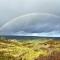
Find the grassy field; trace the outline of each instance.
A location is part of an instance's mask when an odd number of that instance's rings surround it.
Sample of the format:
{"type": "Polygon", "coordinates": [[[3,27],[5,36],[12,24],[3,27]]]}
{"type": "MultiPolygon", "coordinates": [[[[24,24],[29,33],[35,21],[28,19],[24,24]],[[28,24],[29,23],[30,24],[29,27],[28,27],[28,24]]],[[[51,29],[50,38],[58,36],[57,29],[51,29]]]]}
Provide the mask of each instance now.
{"type": "Polygon", "coordinates": [[[60,60],[60,40],[56,41],[58,40],[54,40],[50,39],[49,41],[49,39],[45,39],[41,40],[42,39],[30,40],[22,40],[18,41],[20,40],[17,41],[16,39],[7,40],[3,39],[1,40],[0,41],[0,60],[60,60]]]}

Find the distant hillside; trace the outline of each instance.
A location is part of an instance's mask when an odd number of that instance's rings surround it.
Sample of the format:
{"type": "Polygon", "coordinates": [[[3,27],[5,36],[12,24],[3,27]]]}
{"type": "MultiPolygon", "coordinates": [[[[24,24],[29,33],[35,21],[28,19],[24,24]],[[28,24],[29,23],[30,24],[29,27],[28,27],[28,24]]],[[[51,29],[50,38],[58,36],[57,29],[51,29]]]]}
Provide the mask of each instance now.
{"type": "Polygon", "coordinates": [[[1,38],[10,39],[42,39],[46,38],[47,39],[51,39],[56,40],[54,39],[60,40],[60,37],[45,37],[33,36],[6,36],[2,35],[4,36],[0,36],[0,38],[3,37],[1,38]]]}

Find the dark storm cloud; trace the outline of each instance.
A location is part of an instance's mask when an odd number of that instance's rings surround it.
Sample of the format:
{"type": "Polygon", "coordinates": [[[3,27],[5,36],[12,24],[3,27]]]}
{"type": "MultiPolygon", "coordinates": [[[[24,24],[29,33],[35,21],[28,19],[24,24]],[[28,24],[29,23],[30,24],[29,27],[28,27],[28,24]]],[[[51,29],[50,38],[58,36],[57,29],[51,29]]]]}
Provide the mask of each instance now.
{"type": "Polygon", "coordinates": [[[5,34],[18,35],[39,35],[41,33],[46,33],[44,34],[48,33],[52,33],[51,32],[53,33],[54,31],[55,34],[59,32],[60,32],[60,17],[52,14],[44,13],[32,13],[24,15],[23,15],[15,18],[3,25],[0,29],[0,33],[4,35],[5,34]]]}
{"type": "Polygon", "coordinates": [[[0,35],[4,34],[3,35],[9,34],[8,35],[10,34],[11,36],[12,34],[15,35],[43,35],[41,34],[46,35],[47,33],[47,35],[51,34],[49,35],[53,34],[51,35],[55,34],[54,35],[56,34],[58,36],[60,32],[60,0],[0,0],[0,35]],[[15,19],[11,19],[14,18],[17,16],[20,16],[15,19]]]}

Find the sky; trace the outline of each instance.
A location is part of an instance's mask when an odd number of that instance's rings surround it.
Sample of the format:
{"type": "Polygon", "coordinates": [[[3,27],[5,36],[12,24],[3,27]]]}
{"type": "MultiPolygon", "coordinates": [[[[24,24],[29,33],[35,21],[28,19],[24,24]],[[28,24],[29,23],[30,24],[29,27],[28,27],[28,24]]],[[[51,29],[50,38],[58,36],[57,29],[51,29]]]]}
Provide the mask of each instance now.
{"type": "Polygon", "coordinates": [[[10,35],[25,36],[41,36],[56,37],[60,37],[60,0],[0,0],[0,35],[10,35]]]}

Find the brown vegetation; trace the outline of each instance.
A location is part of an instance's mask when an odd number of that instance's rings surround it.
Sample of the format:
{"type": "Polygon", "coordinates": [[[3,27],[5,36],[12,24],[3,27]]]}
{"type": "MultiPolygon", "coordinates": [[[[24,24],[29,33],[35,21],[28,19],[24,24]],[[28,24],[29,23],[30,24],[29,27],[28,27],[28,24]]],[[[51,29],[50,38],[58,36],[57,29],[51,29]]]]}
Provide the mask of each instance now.
{"type": "Polygon", "coordinates": [[[55,51],[50,54],[52,55],[46,56],[41,56],[41,55],[36,59],[34,60],[60,60],[60,52],[57,52],[55,51]]]}

